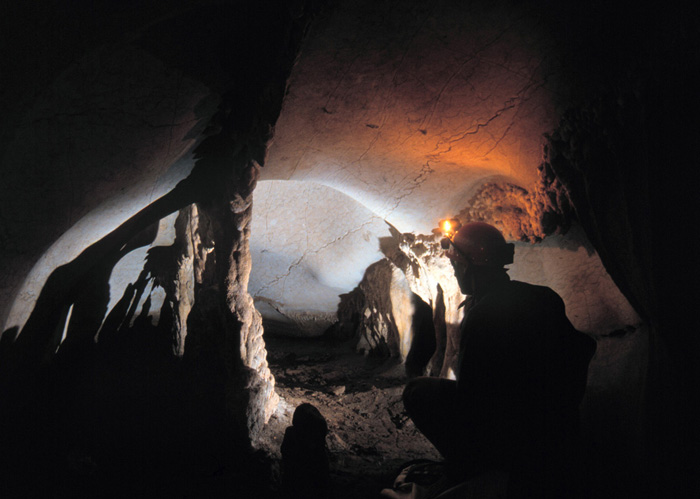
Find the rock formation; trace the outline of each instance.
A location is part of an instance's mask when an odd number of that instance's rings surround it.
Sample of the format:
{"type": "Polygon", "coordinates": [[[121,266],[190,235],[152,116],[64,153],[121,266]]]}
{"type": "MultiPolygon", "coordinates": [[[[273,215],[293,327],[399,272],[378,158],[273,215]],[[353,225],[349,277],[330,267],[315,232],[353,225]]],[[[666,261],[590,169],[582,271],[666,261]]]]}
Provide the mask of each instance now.
{"type": "Polygon", "coordinates": [[[617,3],[396,1],[191,1],[97,2],[4,2],[0,16],[3,20],[0,149],[2,176],[0,203],[0,446],[8,450],[0,462],[17,485],[34,484],[24,496],[76,495],[75,485],[97,468],[110,476],[102,490],[120,485],[115,477],[134,476],[123,495],[142,495],[138,456],[163,466],[146,481],[151,485],[245,459],[276,403],[262,330],[319,336],[337,319],[328,336],[357,339],[359,350],[404,359],[409,373],[451,376],[462,300],[432,229],[442,217],[489,221],[517,245],[511,277],[553,287],[563,298],[574,326],[600,340],[592,367],[586,416],[597,465],[593,492],[663,492],[695,483],[684,472],[697,456],[698,341],[692,235],[694,151],[695,94],[696,19],[681,8],[623,7],[617,3]],[[434,335],[433,358],[415,360],[410,351],[430,329],[434,335]]]}

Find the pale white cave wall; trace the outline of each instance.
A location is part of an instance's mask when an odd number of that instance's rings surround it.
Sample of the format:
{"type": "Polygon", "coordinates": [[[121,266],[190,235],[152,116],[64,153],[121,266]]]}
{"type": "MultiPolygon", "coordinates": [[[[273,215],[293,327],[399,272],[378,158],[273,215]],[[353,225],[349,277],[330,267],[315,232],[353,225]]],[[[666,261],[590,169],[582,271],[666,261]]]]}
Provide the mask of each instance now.
{"type": "MultiPolygon", "coordinates": [[[[175,240],[175,221],[179,213],[176,212],[160,220],[157,234],[155,240],[149,245],[133,250],[118,261],[113,270],[109,280],[110,292],[110,300],[108,304],[106,316],[110,313],[122,296],[128,284],[136,282],[144,267],[148,250],[153,247],[160,246],[171,246],[175,240]]],[[[151,286],[149,285],[142,296],[133,318],[137,317],[142,309],[143,302],[150,296],[151,304],[149,315],[156,324],[165,296],[165,291],[160,287],[155,287],[151,292],[151,286]]]]}
{"type": "Polygon", "coordinates": [[[0,164],[3,174],[3,195],[0,199],[0,211],[5,220],[26,220],[2,235],[7,239],[7,259],[0,267],[0,321],[5,328],[22,325],[44,281],[53,268],[74,258],[84,249],[142,208],[172,189],[175,182],[187,174],[192,162],[188,158],[172,166],[191,149],[203,126],[216,109],[219,99],[204,85],[167,66],[152,55],[131,43],[116,42],[95,47],[73,61],[53,80],[37,87],[36,94],[14,126],[12,138],[0,153],[0,164]]]}
{"type": "MultiPolygon", "coordinates": [[[[24,281],[10,308],[3,331],[15,326],[21,327],[26,321],[46,280],[54,269],[73,260],[85,249],[111,232],[131,217],[160,197],[172,190],[177,183],[188,175],[194,164],[190,155],[186,155],[172,165],[167,172],[155,181],[144,181],[131,185],[84,216],[68,230],[41,256],[24,281]]],[[[110,311],[122,295],[127,284],[135,282],[143,266],[146,253],[150,246],[135,249],[123,257],[116,265],[110,279],[110,311]]],[[[160,221],[158,233],[152,246],[163,246],[171,244],[174,237],[173,225],[175,214],[160,221]]],[[[158,313],[163,296],[160,290],[156,290],[152,300],[151,315],[158,313]]]]}
{"type": "Polygon", "coordinates": [[[249,291],[254,298],[256,306],[265,318],[291,326],[287,330],[290,334],[319,335],[336,320],[336,312],[340,294],[349,292],[359,283],[367,266],[383,257],[379,248],[379,238],[389,236],[388,227],[384,221],[354,199],[329,187],[311,182],[279,181],[260,181],[254,193],[253,217],[251,228],[251,250],[253,263],[249,283],[249,291]]]}
{"type": "Polygon", "coordinates": [[[601,335],[630,326],[637,327],[641,320],[605,269],[598,255],[591,246],[581,228],[576,225],[565,235],[556,235],[545,238],[542,242],[534,244],[516,242],[514,264],[509,266],[509,275],[514,279],[550,287],[561,296],[565,303],[567,315],[574,326],[581,331],[593,335],[601,335]]]}

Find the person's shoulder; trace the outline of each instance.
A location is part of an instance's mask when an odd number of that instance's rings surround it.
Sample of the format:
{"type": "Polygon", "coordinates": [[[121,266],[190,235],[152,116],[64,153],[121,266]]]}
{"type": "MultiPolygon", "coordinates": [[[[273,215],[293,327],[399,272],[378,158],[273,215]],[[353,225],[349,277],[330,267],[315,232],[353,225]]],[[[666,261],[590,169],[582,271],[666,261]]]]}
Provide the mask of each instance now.
{"type": "Polygon", "coordinates": [[[563,304],[563,301],[559,294],[547,286],[533,284],[515,280],[511,280],[506,288],[506,292],[510,294],[516,299],[527,301],[534,300],[542,302],[549,302],[556,305],[563,304]]]}

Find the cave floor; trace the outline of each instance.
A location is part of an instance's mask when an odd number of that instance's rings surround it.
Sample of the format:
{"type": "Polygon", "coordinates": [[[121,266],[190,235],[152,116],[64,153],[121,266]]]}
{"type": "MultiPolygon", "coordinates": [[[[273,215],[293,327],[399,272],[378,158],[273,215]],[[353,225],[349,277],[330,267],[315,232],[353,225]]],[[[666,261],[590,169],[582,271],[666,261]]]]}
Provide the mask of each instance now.
{"type": "Polygon", "coordinates": [[[270,336],[265,338],[270,368],[276,379],[276,391],[281,400],[277,410],[264,429],[259,446],[272,456],[274,471],[273,475],[278,481],[281,459],[280,447],[286,427],[290,425],[294,409],[304,402],[313,404],[326,419],[329,429],[327,443],[330,454],[331,478],[331,497],[352,499],[378,497],[380,489],[390,486],[402,463],[416,458],[440,459],[440,455],[410,421],[404,411],[401,395],[406,382],[403,366],[397,359],[383,359],[365,356],[355,352],[351,343],[341,343],[320,339],[301,339],[270,336]]]}

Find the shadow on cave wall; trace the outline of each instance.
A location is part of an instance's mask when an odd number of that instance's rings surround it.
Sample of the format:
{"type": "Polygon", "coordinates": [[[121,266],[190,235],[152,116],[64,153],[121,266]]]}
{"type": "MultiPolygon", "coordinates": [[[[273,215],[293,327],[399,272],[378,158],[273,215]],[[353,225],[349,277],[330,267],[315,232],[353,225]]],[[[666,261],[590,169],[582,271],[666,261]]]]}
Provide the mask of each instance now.
{"type": "MultiPolygon", "coordinates": [[[[266,147],[281,107],[287,81],[315,7],[311,2],[216,2],[207,6],[191,2],[160,17],[157,9],[146,13],[156,17],[125,22],[110,5],[90,5],[86,14],[75,19],[103,18],[110,21],[99,29],[137,35],[135,43],[169,67],[206,84],[220,98],[219,108],[207,124],[193,153],[196,165],[186,179],[49,276],[24,327],[2,333],[0,352],[0,497],[220,496],[233,479],[238,490],[252,488],[265,498],[265,489],[257,479],[258,460],[252,458],[241,434],[248,430],[238,419],[246,419],[229,406],[239,402],[236,391],[248,389],[241,360],[228,353],[240,338],[241,323],[237,323],[217,286],[219,277],[230,270],[222,264],[212,272],[216,254],[230,256],[247,209],[243,209],[257,178],[255,164],[263,166],[266,147]],[[196,300],[186,319],[189,331],[181,358],[174,351],[184,315],[173,306],[171,283],[176,248],[152,248],[143,273],[124,293],[118,305],[105,319],[109,298],[109,275],[123,254],[151,243],[154,233],[143,229],[194,203],[206,205],[229,225],[219,226],[217,244],[206,263],[210,288],[195,289],[196,300]],[[149,319],[150,300],[146,297],[148,283],[164,287],[166,299],[156,324],[149,319]],[[145,297],[140,315],[136,306],[145,297]]],[[[102,37],[85,36],[85,30],[76,29],[77,36],[99,47],[102,37]]],[[[57,43],[69,34],[55,28],[50,32],[57,43]]],[[[135,18],[146,9],[126,9],[135,18]]]]}
{"type": "Polygon", "coordinates": [[[155,241],[157,222],[138,234],[124,246],[95,263],[80,257],[54,270],[44,286],[33,311],[21,333],[15,328],[4,332],[0,344],[0,432],[3,474],[7,475],[0,489],[3,497],[19,494],[32,497],[161,495],[168,490],[183,492],[201,486],[196,481],[222,466],[227,456],[225,445],[225,368],[222,356],[223,327],[214,325],[220,320],[217,297],[205,290],[189,315],[187,324],[195,331],[207,326],[207,334],[194,334],[186,342],[185,355],[177,356],[177,331],[173,309],[177,302],[163,277],[177,272],[178,239],[171,247],[151,247],[139,278],[125,289],[122,298],[106,316],[110,295],[109,278],[114,267],[125,254],[155,241]],[[167,293],[157,321],[151,318],[151,293],[161,284],[167,293]]]}
{"type": "Polygon", "coordinates": [[[413,311],[411,327],[412,335],[410,348],[405,361],[406,374],[410,378],[423,375],[429,363],[436,352],[438,344],[436,334],[436,329],[433,318],[433,311],[430,305],[425,302],[420,296],[413,292],[411,292],[411,299],[413,307],[413,311]]]}
{"type": "MultiPolygon", "coordinates": [[[[388,260],[384,259],[369,266],[357,287],[348,293],[340,295],[340,302],[337,309],[338,321],[325,332],[325,338],[338,341],[351,341],[355,343],[358,350],[369,355],[384,357],[400,356],[400,345],[402,341],[397,323],[403,318],[393,316],[392,303],[392,265],[388,260]]],[[[422,375],[427,371],[434,373],[434,366],[428,367],[429,363],[436,362],[436,356],[441,364],[440,351],[444,357],[445,330],[434,323],[433,308],[414,292],[410,292],[410,331],[403,332],[410,337],[410,346],[405,359],[406,374],[409,378],[422,375]]],[[[441,313],[439,307],[435,313],[443,315],[442,322],[444,327],[444,304],[441,313]]]]}

